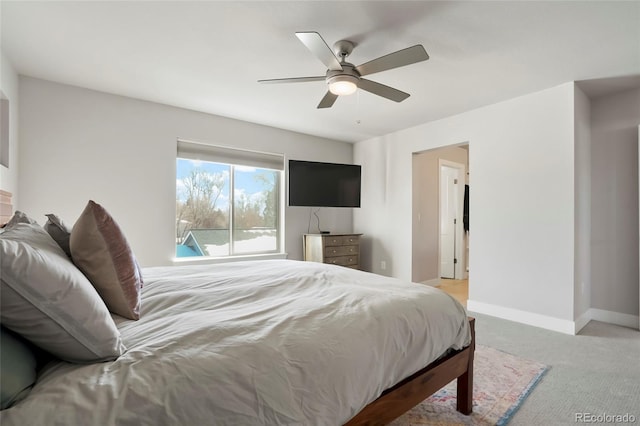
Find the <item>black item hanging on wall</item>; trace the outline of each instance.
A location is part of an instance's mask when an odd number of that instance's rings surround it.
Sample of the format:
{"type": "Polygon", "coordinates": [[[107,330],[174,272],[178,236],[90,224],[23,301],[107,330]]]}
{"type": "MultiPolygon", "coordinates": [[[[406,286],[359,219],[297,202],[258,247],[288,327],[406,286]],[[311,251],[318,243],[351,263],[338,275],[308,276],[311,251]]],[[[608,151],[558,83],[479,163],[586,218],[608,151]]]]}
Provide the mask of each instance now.
{"type": "Polygon", "coordinates": [[[467,232],[469,231],[469,185],[465,185],[464,196],[464,202],[463,219],[463,223],[464,231],[467,232]]]}

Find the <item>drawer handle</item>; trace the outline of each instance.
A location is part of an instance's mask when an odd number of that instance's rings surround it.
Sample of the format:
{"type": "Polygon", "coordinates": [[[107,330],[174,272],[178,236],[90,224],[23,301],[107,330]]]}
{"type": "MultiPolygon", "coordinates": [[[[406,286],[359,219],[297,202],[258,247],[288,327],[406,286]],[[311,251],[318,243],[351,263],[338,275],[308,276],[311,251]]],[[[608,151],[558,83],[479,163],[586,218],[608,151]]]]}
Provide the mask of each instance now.
{"type": "Polygon", "coordinates": [[[332,249],[332,253],[335,254],[336,252],[335,248],[333,251],[332,249]]]}

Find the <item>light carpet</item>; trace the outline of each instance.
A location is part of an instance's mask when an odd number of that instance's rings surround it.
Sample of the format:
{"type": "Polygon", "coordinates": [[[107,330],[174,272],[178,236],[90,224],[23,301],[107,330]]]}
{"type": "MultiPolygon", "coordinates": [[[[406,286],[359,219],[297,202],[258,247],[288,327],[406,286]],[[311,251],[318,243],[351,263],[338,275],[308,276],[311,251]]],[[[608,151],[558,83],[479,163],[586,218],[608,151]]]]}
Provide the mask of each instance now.
{"type": "Polygon", "coordinates": [[[474,361],[474,375],[473,414],[466,416],[456,411],[456,384],[455,380],[411,410],[390,424],[393,426],[434,425],[505,425],[516,411],[543,376],[548,367],[538,362],[522,358],[482,345],[476,345],[474,361]]]}

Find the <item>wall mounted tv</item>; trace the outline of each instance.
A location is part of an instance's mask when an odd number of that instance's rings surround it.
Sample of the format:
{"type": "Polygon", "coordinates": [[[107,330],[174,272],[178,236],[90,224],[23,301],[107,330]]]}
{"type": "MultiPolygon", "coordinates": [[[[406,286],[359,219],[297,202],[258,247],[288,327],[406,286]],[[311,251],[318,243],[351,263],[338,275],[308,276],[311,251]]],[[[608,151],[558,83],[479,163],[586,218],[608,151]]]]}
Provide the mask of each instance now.
{"type": "Polygon", "coordinates": [[[289,160],[288,174],[289,178],[289,206],[326,207],[360,207],[361,185],[361,165],[314,162],[309,161],[289,160]]]}

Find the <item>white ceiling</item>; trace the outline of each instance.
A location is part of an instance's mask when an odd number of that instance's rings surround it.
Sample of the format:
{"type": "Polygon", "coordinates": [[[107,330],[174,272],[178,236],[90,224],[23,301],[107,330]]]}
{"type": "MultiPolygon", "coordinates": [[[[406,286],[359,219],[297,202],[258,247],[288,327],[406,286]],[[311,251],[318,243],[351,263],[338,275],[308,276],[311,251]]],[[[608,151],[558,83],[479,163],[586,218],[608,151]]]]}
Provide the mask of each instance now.
{"type": "Polygon", "coordinates": [[[42,2],[0,1],[2,51],[20,74],[350,142],[359,141],[571,81],[593,80],[587,88],[599,96],[612,88],[620,89],[621,84],[598,85],[614,76],[624,84],[637,84],[640,73],[640,2],[586,1],[495,2],[357,1],[232,1],[42,2]],[[367,77],[409,93],[411,97],[399,104],[359,90],[355,95],[339,98],[331,109],[315,109],[327,90],[324,82],[266,85],[257,83],[257,79],[325,75],[325,66],[293,35],[297,31],[318,31],[330,46],[339,39],[348,39],[358,44],[348,60],[357,65],[377,57],[416,44],[423,44],[430,56],[430,60],[367,77]]]}

